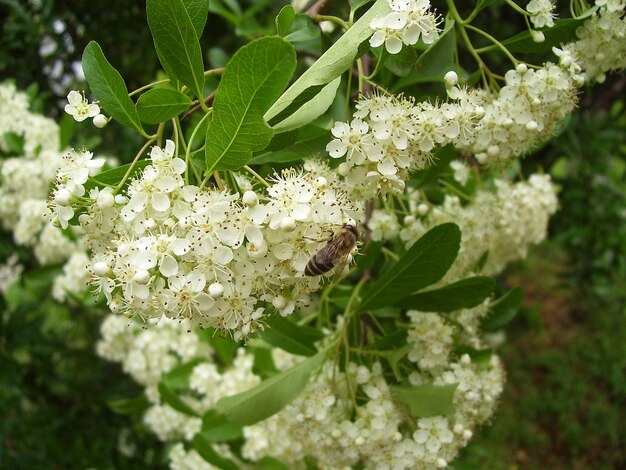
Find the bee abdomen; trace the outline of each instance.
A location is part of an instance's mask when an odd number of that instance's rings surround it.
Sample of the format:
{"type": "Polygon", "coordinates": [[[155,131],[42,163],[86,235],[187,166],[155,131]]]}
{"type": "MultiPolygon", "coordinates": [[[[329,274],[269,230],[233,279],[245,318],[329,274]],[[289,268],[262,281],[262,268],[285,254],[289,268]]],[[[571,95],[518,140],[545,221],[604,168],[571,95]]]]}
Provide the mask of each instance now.
{"type": "Polygon", "coordinates": [[[305,269],[304,274],[308,276],[317,276],[325,273],[331,270],[335,266],[330,262],[321,262],[316,259],[315,255],[308,263],[305,269]]]}

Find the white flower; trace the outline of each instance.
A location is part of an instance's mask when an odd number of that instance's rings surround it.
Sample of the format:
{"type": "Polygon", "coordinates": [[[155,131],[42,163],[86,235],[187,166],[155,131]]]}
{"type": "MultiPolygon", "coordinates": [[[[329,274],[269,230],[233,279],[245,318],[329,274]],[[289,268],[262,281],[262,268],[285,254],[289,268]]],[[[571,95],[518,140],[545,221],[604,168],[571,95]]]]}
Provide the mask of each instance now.
{"type": "Polygon", "coordinates": [[[68,103],[65,107],[65,112],[73,117],[76,121],[81,122],[88,118],[93,118],[100,114],[100,107],[95,103],[91,103],[85,98],[84,93],[82,94],[75,90],[71,90],[67,96],[68,103]]]}
{"type": "Polygon", "coordinates": [[[529,18],[536,28],[547,27],[553,27],[556,16],[554,12],[556,5],[550,0],[531,0],[528,4],[526,8],[527,11],[533,15],[529,18]]]}

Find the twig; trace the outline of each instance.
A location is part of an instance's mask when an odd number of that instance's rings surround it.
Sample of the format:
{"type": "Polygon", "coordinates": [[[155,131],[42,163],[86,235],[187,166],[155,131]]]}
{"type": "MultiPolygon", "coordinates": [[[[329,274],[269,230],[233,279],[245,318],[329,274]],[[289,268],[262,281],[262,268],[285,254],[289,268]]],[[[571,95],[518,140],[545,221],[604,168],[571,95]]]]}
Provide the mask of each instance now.
{"type": "Polygon", "coordinates": [[[306,14],[312,17],[319,15],[321,10],[322,10],[333,0],[317,0],[306,12],[306,14]]]}
{"type": "MultiPolygon", "coordinates": [[[[200,109],[202,105],[198,104],[192,108],[181,117],[180,120],[181,122],[189,117],[200,109]]],[[[216,92],[217,91],[213,91],[212,93],[207,96],[204,100],[205,105],[208,106],[213,102],[216,92]]]]}

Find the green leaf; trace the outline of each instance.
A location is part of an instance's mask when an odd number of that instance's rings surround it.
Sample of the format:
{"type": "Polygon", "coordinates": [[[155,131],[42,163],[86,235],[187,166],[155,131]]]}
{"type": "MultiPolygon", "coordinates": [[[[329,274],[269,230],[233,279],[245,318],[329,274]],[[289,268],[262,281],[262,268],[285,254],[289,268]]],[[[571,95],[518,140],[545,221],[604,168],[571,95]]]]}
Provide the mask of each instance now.
{"type": "Polygon", "coordinates": [[[250,425],[265,419],[278,412],[295,399],[308,383],[310,375],[321,366],[325,359],[326,352],[321,352],[294,367],[271,377],[255,387],[242,393],[220,399],[216,405],[217,410],[228,417],[231,422],[242,425],[250,425]]]}
{"type": "Polygon", "coordinates": [[[477,349],[466,345],[462,345],[456,349],[455,354],[460,357],[464,354],[468,354],[470,357],[473,363],[481,367],[485,367],[489,366],[493,353],[493,349],[477,349]]]}
{"type": "Polygon", "coordinates": [[[158,124],[168,120],[178,115],[189,108],[192,103],[191,99],[178,91],[166,88],[157,88],[148,91],[140,96],[136,104],[139,117],[142,121],[151,124],[158,124]]]}
{"type": "Polygon", "coordinates": [[[398,380],[401,380],[401,372],[399,368],[399,363],[413,348],[415,346],[411,343],[406,343],[399,347],[394,348],[386,357],[391,367],[394,374],[398,380]]]}
{"type": "Polygon", "coordinates": [[[330,107],[335,99],[342,77],[338,77],[326,85],[312,98],[308,100],[287,118],[272,126],[273,130],[277,132],[283,132],[299,128],[310,123],[326,112],[330,107]]]}
{"type": "Polygon", "coordinates": [[[366,346],[366,350],[380,350],[395,349],[399,343],[400,344],[406,343],[407,331],[403,329],[397,330],[383,337],[377,341],[366,346]]]}
{"type": "Polygon", "coordinates": [[[199,38],[201,37],[205,27],[208,15],[210,0],[183,0],[184,5],[192,23],[197,36],[199,38]]]}
{"type": "Polygon", "coordinates": [[[201,432],[203,437],[209,441],[214,442],[223,442],[238,439],[243,436],[243,430],[241,426],[232,423],[223,415],[214,410],[209,410],[203,417],[202,431],[201,432]]]}
{"type": "Polygon", "coordinates": [[[310,87],[328,84],[350,68],[361,43],[369,38],[374,31],[368,26],[372,19],[384,15],[390,11],[388,0],[378,0],[375,4],[309,68],[287,89],[267,112],[264,117],[268,121],[285,109],[299,96],[310,87]]]}
{"type": "Polygon", "coordinates": [[[477,276],[453,283],[441,288],[422,292],[405,298],[399,305],[404,308],[417,310],[425,312],[451,312],[459,309],[475,307],[484,301],[488,296],[492,294],[495,287],[495,282],[493,278],[482,276],[477,276]]]}
{"type": "Polygon", "coordinates": [[[279,35],[296,47],[309,45],[313,41],[319,41],[321,37],[320,29],[314,24],[312,19],[309,15],[303,14],[296,14],[294,8],[287,4],[280,12],[276,19],[276,28],[279,35]]]}
{"type": "Polygon", "coordinates": [[[194,92],[199,99],[203,99],[204,77],[204,69],[201,49],[195,28],[182,0],[146,0],[146,10],[149,27],[152,34],[156,50],[160,61],[170,78],[176,78],[194,92]]]}
{"type": "Polygon", "coordinates": [[[515,317],[523,300],[523,290],[519,287],[515,287],[502,296],[495,302],[491,304],[491,313],[484,320],[481,327],[486,331],[494,331],[503,327],[515,317]]]}
{"type": "Polygon", "coordinates": [[[124,415],[135,414],[140,413],[147,409],[150,405],[150,403],[146,397],[142,392],[140,395],[134,398],[126,399],[108,400],[107,404],[112,411],[117,414],[124,415]]]}
{"type": "Polygon", "coordinates": [[[161,376],[161,381],[175,390],[187,389],[189,385],[189,380],[194,368],[204,360],[197,358],[178,366],[161,376]]]}
{"type": "Polygon", "coordinates": [[[439,386],[428,384],[414,387],[392,387],[392,393],[398,401],[408,406],[411,413],[415,418],[423,418],[436,416],[453,414],[455,410],[453,402],[454,394],[458,384],[439,386]]]}
{"type": "Polygon", "coordinates": [[[291,5],[287,5],[282,8],[277,16],[276,15],[275,23],[277,34],[284,37],[288,30],[289,26],[292,22],[296,15],[295,9],[291,5]]]}
{"type": "Polygon", "coordinates": [[[456,49],[456,38],[454,28],[454,21],[450,20],[446,25],[446,28],[438,40],[421,55],[415,65],[415,72],[400,79],[393,87],[394,91],[400,90],[416,84],[427,82],[443,82],[444,75],[449,71],[454,70],[458,71],[458,66],[455,59],[456,49]]]}
{"type": "Polygon", "coordinates": [[[234,462],[220,455],[213,447],[211,441],[204,437],[203,433],[197,433],[192,440],[192,446],[204,460],[220,469],[227,470],[239,470],[240,467],[234,462]]]}
{"type": "Polygon", "coordinates": [[[364,5],[373,1],[374,0],[349,0],[349,4],[351,8],[352,12],[357,10],[364,5]]]}
{"type": "Polygon", "coordinates": [[[548,27],[537,29],[544,33],[545,39],[541,44],[533,41],[530,31],[526,31],[518,34],[502,42],[510,52],[525,53],[541,53],[550,52],[554,46],[559,47],[561,45],[572,41],[577,38],[576,29],[583,24],[586,18],[567,18],[565,19],[556,20],[553,27],[548,27]]]}
{"type": "Polygon", "coordinates": [[[258,463],[258,470],[289,470],[289,467],[278,459],[272,457],[266,456],[261,459],[258,463]]]}
{"type": "Polygon", "coordinates": [[[60,148],[63,149],[69,146],[74,135],[76,128],[76,122],[73,117],[65,113],[60,121],[60,148]]]}
{"type": "Polygon", "coordinates": [[[461,233],[459,227],[452,223],[447,223],[436,226],[420,238],[397,263],[386,272],[380,274],[377,281],[370,285],[365,293],[359,309],[364,310],[371,310],[395,304],[410,294],[436,282],[444,276],[456,258],[460,245],[461,233]]]}
{"type": "Polygon", "coordinates": [[[306,356],[313,356],[317,351],[313,343],[321,338],[321,333],[312,328],[301,326],[286,318],[275,316],[266,321],[268,327],[261,336],[261,339],[272,345],[294,354],[306,356]]]}
{"type": "Polygon", "coordinates": [[[183,401],[176,390],[172,387],[163,381],[160,381],[158,385],[159,393],[164,402],[174,409],[184,414],[192,416],[198,416],[198,414],[188,405],[183,401]]]}
{"type": "MultiPolygon", "coordinates": [[[[286,148],[274,151],[268,147],[262,152],[256,155],[250,162],[250,164],[257,164],[281,162],[288,162],[302,159],[308,156],[323,153],[329,140],[329,130],[313,125],[308,125],[298,129],[297,137],[293,143],[286,148]]],[[[283,135],[287,135],[288,133],[276,135],[278,136],[283,135]]]]}
{"type": "Polygon", "coordinates": [[[82,65],[85,76],[91,90],[98,100],[100,105],[109,115],[122,124],[131,128],[135,129],[143,135],[145,134],[134,105],[129,97],[126,85],[121,75],[107,60],[100,47],[95,41],[91,41],[84,50],[82,58],[82,65]]]}
{"type": "MultiPolygon", "coordinates": [[[[24,135],[19,135],[13,132],[5,132],[3,135],[3,139],[6,146],[7,146],[8,150],[11,155],[22,156],[24,153],[24,146],[25,140],[24,135]]],[[[69,117],[73,120],[74,122],[73,118],[69,117]]]]}
{"type": "Polygon", "coordinates": [[[207,137],[206,156],[207,172],[222,169],[238,169],[250,160],[253,152],[261,150],[267,146],[275,133],[262,118],[264,113],[285,88],[296,66],[296,56],[292,46],[280,37],[265,37],[252,42],[237,51],[229,62],[222,77],[215,97],[212,120],[207,129],[207,137]]]}
{"type": "Polygon", "coordinates": [[[384,60],[384,67],[388,69],[396,75],[400,77],[403,77],[411,73],[418,60],[417,54],[414,48],[408,47],[403,47],[401,51],[397,54],[389,55],[384,60]]]}
{"type": "Polygon", "coordinates": [[[503,2],[505,0],[479,0],[475,8],[476,11],[480,11],[490,6],[490,5],[503,2]]]}
{"type": "MultiPolygon", "coordinates": [[[[130,167],[132,165],[129,163],[103,172],[89,178],[85,186],[86,189],[91,189],[99,185],[103,186],[110,185],[115,185],[119,183],[130,167]]],[[[148,160],[139,160],[134,165],[133,169],[129,175],[127,181],[138,173],[150,163],[148,160]]]]}

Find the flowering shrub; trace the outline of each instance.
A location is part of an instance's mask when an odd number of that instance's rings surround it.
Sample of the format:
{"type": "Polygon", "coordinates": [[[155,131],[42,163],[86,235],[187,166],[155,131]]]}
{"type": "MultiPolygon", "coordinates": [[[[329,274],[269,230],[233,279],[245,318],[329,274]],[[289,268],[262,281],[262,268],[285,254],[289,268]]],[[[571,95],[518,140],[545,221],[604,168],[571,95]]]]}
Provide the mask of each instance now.
{"type": "MultiPolygon", "coordinates": [[[[319,13],[326,2],[316,2],[304,15],[288,5],[276,17],[277,36],[257,38],[234,53],[225,68],[205,69],[199,39],[206,22],[209,3],[147,0],[147,17],[157,53],[168,77],[130,92],[97,43],[90,42],[83,53],[83,71],[97,103],[72,90],[65,111],[81,123],[91,117],[99,129],[114,121],[135,131],[146,140],[131,163],[113,169],[87,149],[69,149],[60,154],[54,140],[28,134],[31,126],[10,121],[3,135],[23,137],[23,157],[2,165],[3,224],[20,244],[33,247],[41,264],[67,261],[52,293],[61,302],[86,279],[112,312],[103,322],[97,354],[120,365],[144,390],[144,399],[133,402],[159,440],[170,442],[170,468],[240,468],[257,464],[291,468],[445,468],[494,412],[504,384],[504,371],[491,334],[512,318],[521,300],[520,289],[496,293],[493,277],[545,238],[549,219],[557,207],[556,189],[547,174],[535,173],[525,181],[516,181],[506,167],[549,140],[576,105],[582,87],[623,66],[624,4],[598,1],[592,9],[574,1],[575,18],[561,23],[552,1],[530,1],[525,10],[509,2],[526,19],[529,30],[502,42],[471,23],[490,2],[480,2],[464,20],[451,0],[445,17],[433,10],[428,0],[350,2],[349,19],[319,13]],[[319,57],[288,87],[297,64],[295,50],[319,49],[319,57]],[[393,94],[404,83],[432,82],[441,94],[393,94]],[[513,64],[495,73],[486,63],[483,54],[497,50],[513,64]],[[533,64],[514,56],[522,46],[547,55],[545,63],[533,64]],[[319,22],[343,29],[343,35],[324,24],[334,43],[321,51],[319,22]],[[489,45],[476,49],[469,33],[488,39],[489,45]],[[41,188],[24,184],[35,173],[41,188]],[[335,113],[344,95],[345,113],[335,113]],[[465,50],[474,63],[459,59],[465,50]],[[220,78],[213,91],[208,78],[220,78]]],[[[4,100],[20,113],[19,94],[8,86],[4,100]]],[[[6,267],[16,277],[19,270],[12,261],[6,267]]]]}

